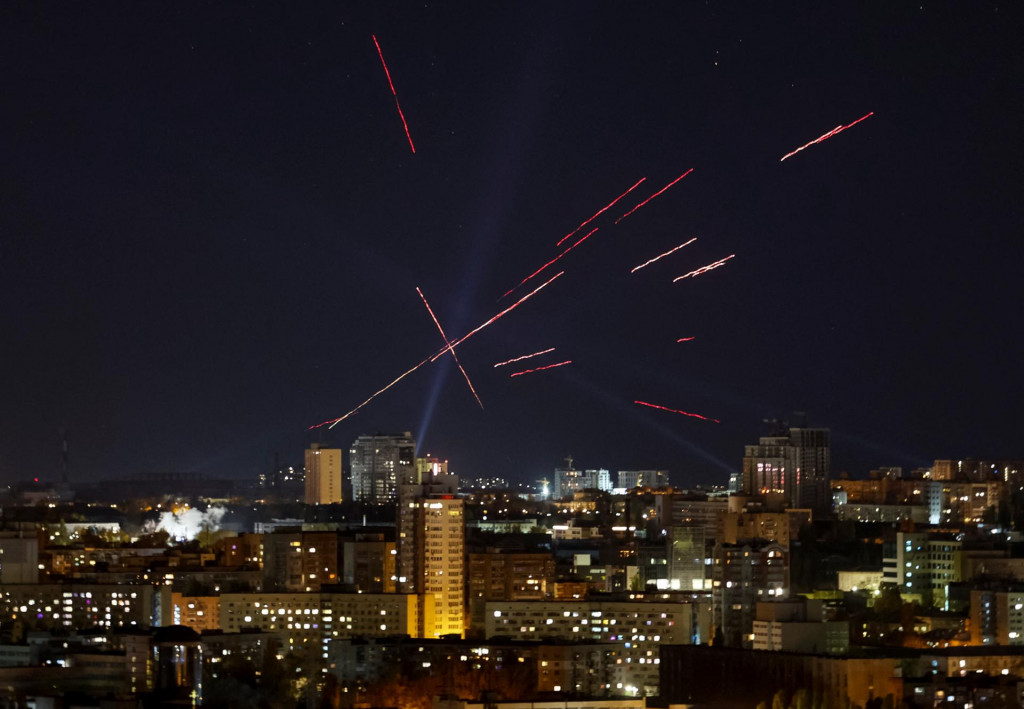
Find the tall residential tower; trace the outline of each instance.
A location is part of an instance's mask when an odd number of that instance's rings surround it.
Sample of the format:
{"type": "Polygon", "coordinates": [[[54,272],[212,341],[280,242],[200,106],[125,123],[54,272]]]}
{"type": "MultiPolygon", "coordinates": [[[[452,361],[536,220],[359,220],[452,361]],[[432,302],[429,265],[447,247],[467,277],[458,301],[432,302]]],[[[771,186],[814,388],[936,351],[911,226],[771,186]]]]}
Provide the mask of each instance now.
{"type": "Polygon", "coordinates": [[[831,463],[829,429],[805,428],[789,428],[770,436],[760,438],[759,444],[746,446],[743,461],[743,491],[749,495],[775,497],[791,507],[812,509],[816,511],[826,511],[829,507],[829,483],[831,463]]]}
{"type": "Polygon", "coordinates": [[[397,585],[399,590],[416,594],[420,605],[420,637],[438,637],[451,634],[463,635],[465,623],[465,522],[463,501],[457,497],[458,477],[447,473],[447,463],[434,458],[418,458],[413,473],[399,481],[397,513],[397,585]]]}
{"type": "Polygon", "coordinates": [[[309,504],[330,504],[342,502],[342,450],[334,448],[324,448],[314,443],[305,452],[305,490],[304,503],[309,504]]]}
{"type": "Polygon", "coordinates": [[[350,451],[350,461],[353,499],[358,502],[385,505],[392,504],[396,501],[398,484],[414,473],[415,442],[410,432],[396,435],[362,435],[352,445],[350,451]]]}

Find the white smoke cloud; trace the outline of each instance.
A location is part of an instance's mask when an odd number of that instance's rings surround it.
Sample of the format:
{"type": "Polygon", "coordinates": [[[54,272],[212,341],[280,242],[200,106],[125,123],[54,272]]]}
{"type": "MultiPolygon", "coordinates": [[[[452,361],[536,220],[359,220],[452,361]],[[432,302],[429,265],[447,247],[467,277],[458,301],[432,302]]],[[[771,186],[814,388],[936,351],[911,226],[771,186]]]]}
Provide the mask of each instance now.
{"type": "Polygon", "coordinates": [[[166,531],[172,539],[179,542],[193,540],[203,530],[217,531],[220,527],[220,522],[227,512],[226,508],[219,506],[211,506],[205,512],[192,508],[185,508],[174,511],[162,511],[158,521],[147,524],[146,532],[159,531],[166,531]]]}

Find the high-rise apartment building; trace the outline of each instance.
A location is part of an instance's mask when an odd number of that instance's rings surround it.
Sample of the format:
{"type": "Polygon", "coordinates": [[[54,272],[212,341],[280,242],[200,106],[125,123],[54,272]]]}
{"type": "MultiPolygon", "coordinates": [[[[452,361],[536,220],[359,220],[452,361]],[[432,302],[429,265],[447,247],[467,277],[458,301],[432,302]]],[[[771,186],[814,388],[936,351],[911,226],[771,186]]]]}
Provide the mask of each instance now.
{"type": "Polygon", "coordinates": [[[752,647],[753,639],[752,632],[757,602],[787,598],[788,594],[788,553],[780,543],[761,540],[752,540],[741,544],[718,543],[714,551],[712,574],[712,588],[715,635],[714,644],[748,648],[752,647]]]}
{"type": "Polygon", "coordinates": [[[421,633],[422,637],[440,637],[444,635],[454,635],[463,636],[465,625],[465,528],[464,501],[451,495],[440,494],[420,499],[417,516],[420,521],[417,532],[422,534],[417,546],[421,563],[421,569],[417,579],[417,592],[420,598],[433,598],[434,613],[431,626],[426,611],[420,615],[425,624],[421,633]]]}
{"type": "Polygon", "coordinates": [[[818,511],[826,511],[830,506],[829,480],[831,464],[830,447],[830,433],[828,429],[791,428],[777,435],[759,438],[759,444],[746,446],[743,461],[743,489],[746,494],[771,497],[775,497],[790,507],[809,508],[818,511]]]}
{"type": "Polygon", "coordinates": [[[391,504],[395,502],[399,482],[408,478],[414,474],[415,442],[410,432],[396,435],[362,435],[352,445],[350,451],[350,461],[352,484],[352,496],[355,501],[374,504],[391,504]]]}
{"type": "Polygon", "coordinates": [[[414,465],[399,482],[396,521],[396,539],[397,561],[396,565],[397,589],[409,593],[418,592],[417,582],[423,571],[421,556],[422,533],[421,500],[434,495],[456,496],[458,489],[458,476],[447,474],[447,462],[442,463],[435,458],[416,458],[414,465]]]}
{"type": "Polygon", "coordinates": [[[304,503],[309,504],[332,504],[342,502],[342,450],[335,448],[326,448],[314,443],[305,452],[305,494],[304,503]]]}
{"type": "Polygon", "coordinates": [[[463,635],[465,627],[465,521],[463,500],[457,498],[458,477],[447,473],[447,465],[434,458],[417,459],[399,481],[396,528],[397,558],[397,588],[401,591],[417,594],[423,603],[433,604],[433,614],[423,610],[420,614],[420,637],[436,637],[453,634],[463,635]]]}

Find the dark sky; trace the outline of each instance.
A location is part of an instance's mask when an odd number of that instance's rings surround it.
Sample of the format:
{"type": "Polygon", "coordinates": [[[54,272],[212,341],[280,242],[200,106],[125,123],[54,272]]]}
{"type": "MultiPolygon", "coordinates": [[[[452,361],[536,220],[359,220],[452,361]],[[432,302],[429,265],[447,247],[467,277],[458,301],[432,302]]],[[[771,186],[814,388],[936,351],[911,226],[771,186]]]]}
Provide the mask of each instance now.
{"type": "Polygon", "coordinates": [[[772,419],[806,411],[807,424],[832,428],[834,467],[859,475],[878,465],[916,466],[947,457],[1024,457],[1021,305],[1022,13],[1020,3],[631,3],[565,2],[337,4],[35,3],[0,11],[3,97],[0,122],[0,481],[60,475],[59,427],[70,430],[72,482],[150,471],[190,471],[240,478],[301,457],[311,424],[340,416],[443,344],[414,289],[421,286],[450,337],[464,334],[512,302],[499,296],[560,251],[555,242],[643,176],[648,180],[592,224],[600,230],[556,265],[566,275],[456,350],[486,408],[481,412],[450,357],[425,366],[322,437],[345,448],[360,434],[408,430],[461,475],[537,480],[569,453],[583,467],[668,468],[677,483],[722,482],[772,419]],[[537,365],[572,359],[571,365],[514,379],[493,363],[556,346],[537,365]],[[412,155],[372,40],[377,34],[416,148],[412,155]],[[873,111],[863,122],[780,163],[788,151],[873,111]],[[616,226],[615,218],[692,167],[692,174],[616,226]],[[720,424],[635,406],[636,399],[715,417],[720,424]],[[734,253],[723,268],[673,284],[672,278],[734,253]],[[693,237],[696,243],[634,274],[630,268],[693,237]]]}

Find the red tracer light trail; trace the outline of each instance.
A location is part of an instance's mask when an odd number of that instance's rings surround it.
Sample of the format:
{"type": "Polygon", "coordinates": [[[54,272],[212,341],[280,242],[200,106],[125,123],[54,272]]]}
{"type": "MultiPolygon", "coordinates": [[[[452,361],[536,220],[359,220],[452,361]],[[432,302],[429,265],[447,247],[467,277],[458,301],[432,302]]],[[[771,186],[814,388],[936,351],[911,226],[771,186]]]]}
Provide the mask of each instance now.
{"type": "Polygon", "coordinates": [[[657,192],[652,195],[629,211],[616,219],[615,224],[617,224],[624,219],[670,188],[693,171],[693,168],[690,169],[657,192]]]}
{"type": "Polygon", "coordinates": [[[557,349],[553,347],[548,349],[518,357],[494,364],[495,368],[526,359],[549,353],[557,349]]]}
{"type": "Polygon", "coordinates": [[[677,339],[677,343],[687,342],[696,339],[695,336],[688,336],[690,337],[685,337],[677,339]]]}
{"type": "Polygon", "coordinates": [[[396,107],[404,128],[412,153],[415,154],[415,148],[409,132],[408,126],[400,105],[390,74],[382,53],[379,43],[374,35],[372,35],[376,47],[386,74],[389,84],[395,100],[396,107]]]}
{"type": "Polygon", "coordinates": [[[563,270],[532,291],[521,298],[513,304],[467,334],[455,341],[450,343],[435,354],[425,359],[397,377],[384,387],[373,394],[353,409],[341,417],[323,422],[310,427],[311,430],[326,425],[331,428],[354,414],[375,398],[427,363],[434,361],[448,351],[453,351],[455,347],[514,309],[562,275],[563,270]]]}
{"type": "Polygon", "coordinates": [[[682,415],[716,423],[722,423],[717,419],[708,417],[698,414],[670,408],[637,400],[633,403],[640,405],[669,412],[680,414],[682,415]]]}
{"type": "Polygon", "coordinates": [[[665,257],[696,241],[696,236],[688,241],[660,255],[655,257],[644,263],[633,268],[630,273],[633,273],[665,257]]]}
{"type": "MultiPolygon", "coordinates": [[[[450,342],[427,300],[419,287],[415,287],[418,294],[419,294],[431,317],[439,331],[446,346],[450,347],[450,342]]],[[[476,399],[481,409],[484,408],[482,402],[471,381],[453,349],[450,349],[451,353],[460,371],[463,375],[471,392],[476,399]]]]}
{"type": "Polygon", "coordinates": [[[871,112],[847,125],[840,125],[816,139],[783,156],[780,160],[780,162],[788,158],[813,145],[820,143],[857,124],[865,120],[874,114],[871,112]]]}
{"type": "Polygon", "coordinates": [[[322,427],[326,425],[333,424],[341,419],[331,419],[311,426],[306,430],[314,430],[318,428],[322,427]]]}
{"type": "Polygon", "coordinates": [[[428,357],[402,374],[397,377],[384,387],[373,394],[349,412],[338,418],[326,421],[310,427],[310,430],[321,427],[325,425],[330,429],[342,421],[355,414],[359,410],[375,398],[389,389],[407,376],[432,360],[428,357]]]}
{"type": "Polygon", "coordinates": [[[588,219],[582,223],[575,229],[557,242],[555,246],[560,246],[563,242],[575,234],[585,226],[628,194],[646,180],[646,177],[643,177],[627,190],[616,198],[611,202],[588,219]]]}
{"type": "Polygon", "coordinates": [[[564,270],[560,272],[524,296],[507,308],[497,314],[476,328],[457,340],[430,358],[431,362],[442,356],[448,350],[454,348],[486,327],[499,319],[514,309],[537,293],[565,273],[564,270]]]}
{"type": "Polygon", "coordinates": [[[510,375],[510,378],[541,371],[566,365],[572,363],[572,360],[568,360],[562,362],[541,367],[515,372],[510,375]]]}
{"type": "Polygon", "coordinates": [[[724,258],[673,279],[673,283],[689,277],[695,277],[704,273],[715,269],[725,264],[729,260],[735,256],[735,253],[724,258]]]}
{"type": "Polygon", "coordinates": [[[534,272],[525,278],[519,283],[501,296],[503,298],[509,295],[518,288],[556,262],[588,238],[600,228],[596,227],[589,232],[558,255],[542,266],[534,272]]]}

